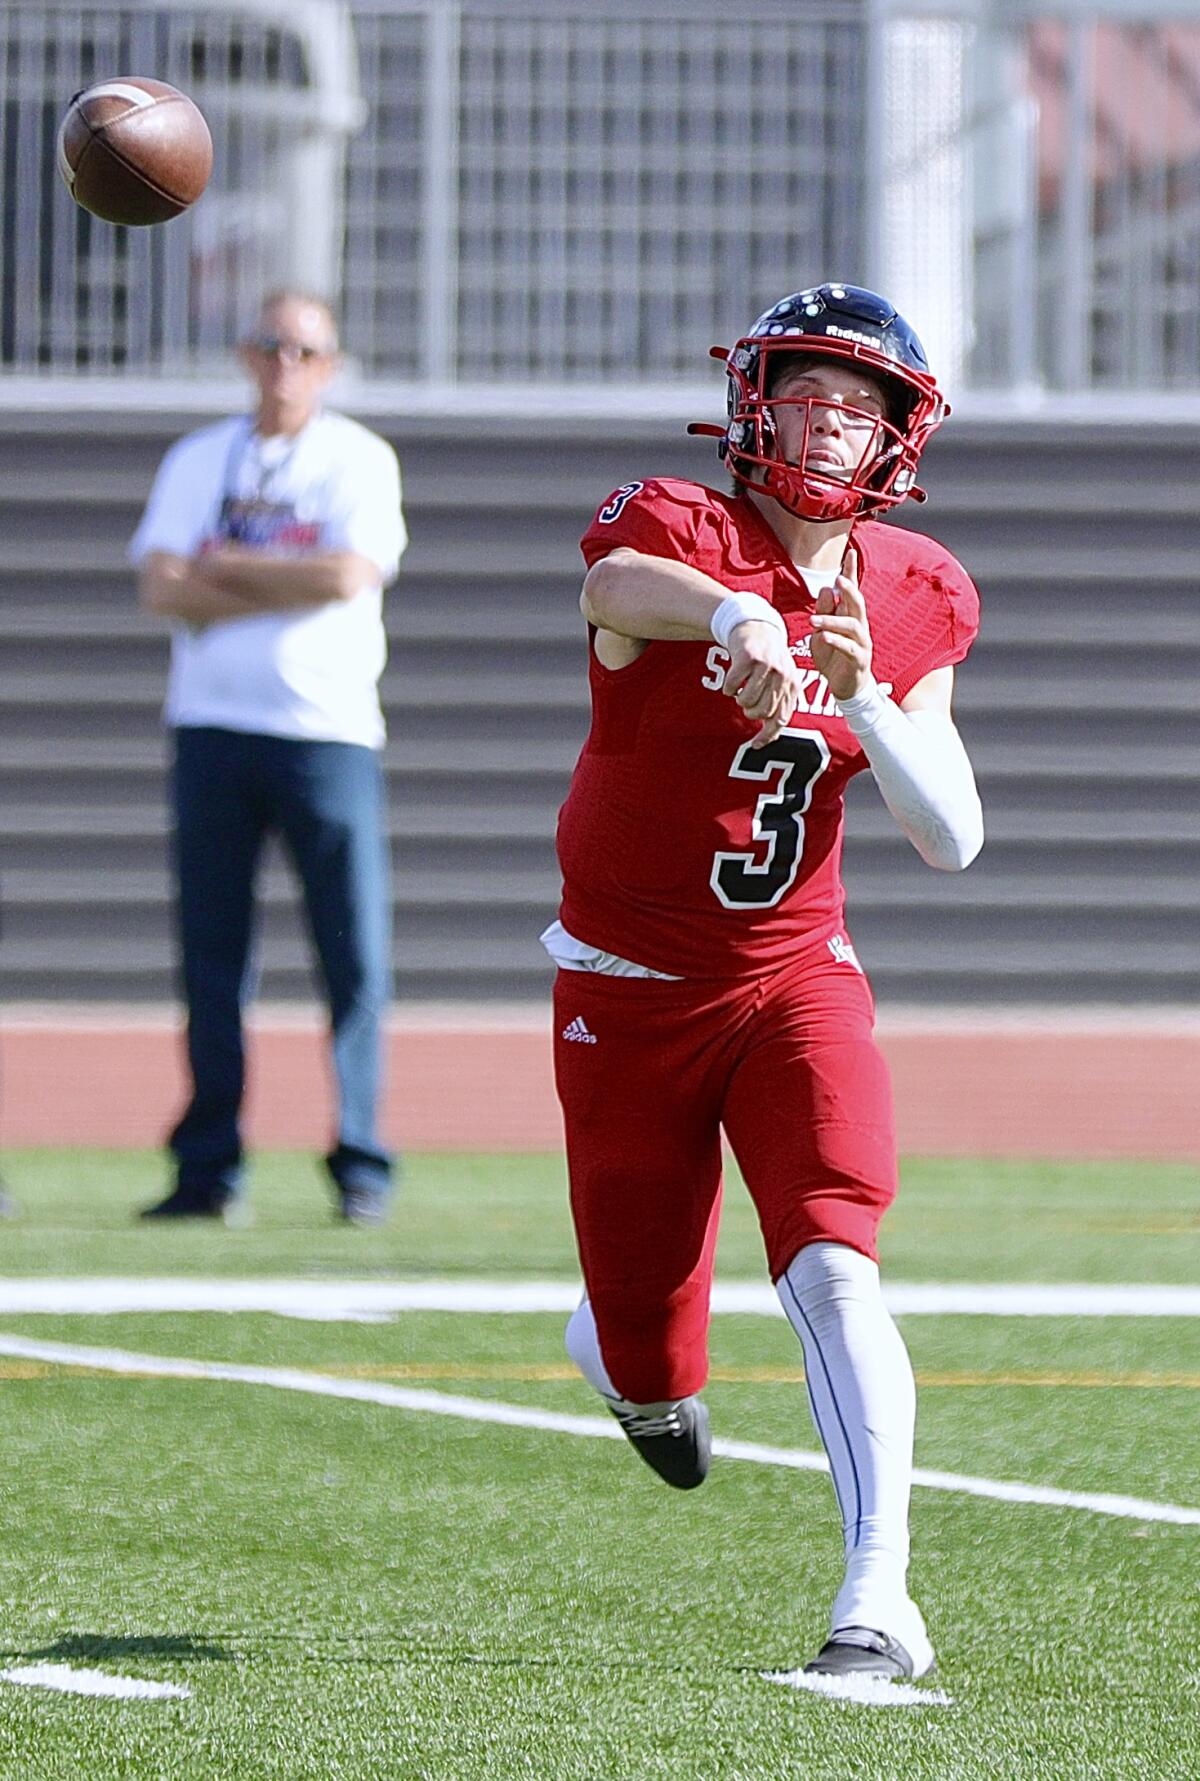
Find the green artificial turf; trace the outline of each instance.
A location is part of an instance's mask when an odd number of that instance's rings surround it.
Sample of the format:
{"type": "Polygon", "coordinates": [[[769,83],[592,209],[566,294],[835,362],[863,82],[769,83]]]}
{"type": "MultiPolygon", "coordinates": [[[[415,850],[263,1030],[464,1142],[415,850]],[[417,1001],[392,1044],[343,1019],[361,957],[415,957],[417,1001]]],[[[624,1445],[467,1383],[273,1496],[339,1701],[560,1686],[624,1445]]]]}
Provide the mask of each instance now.
{"type": "MultiPolygon", "coordinates": [[[[320,1273],[576,1277],[576,1262],[567,1213],[564,1164],[555,1156],[416,1155],[408,1159],[392,1222],[379,1231],[343,1227],[333,1221],[330,1191],[311,1157],[275,1153],[254,1158],[247,1201],[255,1221],[249,1229],[138,1224],[134,1212],[162,1195],[166,1180],[161,1158],[142,1152],[27,1150],[5,1156],[5,1177],[25,1216],[0,1226],[0,1274],[195,1274],[236,1276],[320,1273]]],[[[884,1222],[882,1242],[886,1269],[894,1280],[1040,1280],[1193,1282],[1200,1277],[1200,1212],[1195,1169],[1186,1164],[1033,1162],[908,1159],[903,1168],[900,1196],[884,1222]]],[[[763,1277],[764,1265],[753,1209],[735,1171],[730,1173],[717,1272],[727,1278],[763,1277]]]]}
{"type": "MultiPolygon", "coordinates": [[[[797,1668],[820,1642],[840,1567],[832,1492],[821,1474],[719,1459],[702,1492],[668,1492],[623,1444],[228,1382],[124,1377],[0,1358],[0,1670],[52,1662],[186,1684],[188,1701],[90,1700],[0,1683],[0,1781],[317,1781],[510,1781],[1193,1781],[1200,1684],[1196,1528],[918,1488],[913,1501],[914,1585],[936,1641],[946,1706],[880,1709],[830,1701],[768,1683],[762,1672],[797,1668]]],[[[129,1216],[162,1180],[155,1158],[24,1153],[5,1161],[24,1216],[0,1229],[0,1274],[573,1275],[559,1164],[548,1158],[415,1158],[394,1222],[381,1233],[335,1227],[312,1165],[297,1159],[259,1159],[252,1230],[139,1228],[129,1216]]],[[[917,1462],[935,1470],[1200,1505],[1200,1319],[909,1317],[902,1324],[921,1384],[917,1462]]],[[[1184,1280],[1197,1243],[1185,1169],[911,1163],[884,1253],[893,1278],[1184,1280]]],[[[441,1313],[372,1324],[315,1323],[264,1315],[0,1316],[4,1335],[400,1382],[420,1389],[594,1416],[595,1398],[564,1370],[560,1316],[441,1313]]],[[[710,1399],[719,1436],[813,1451],[796,1342],[782,1319],[714,1318],[710,1399]]],[[[739,1187],[731,1191],[720,1272],[741,1279],[761,1273],[753,1221],[739,1187]]]]}

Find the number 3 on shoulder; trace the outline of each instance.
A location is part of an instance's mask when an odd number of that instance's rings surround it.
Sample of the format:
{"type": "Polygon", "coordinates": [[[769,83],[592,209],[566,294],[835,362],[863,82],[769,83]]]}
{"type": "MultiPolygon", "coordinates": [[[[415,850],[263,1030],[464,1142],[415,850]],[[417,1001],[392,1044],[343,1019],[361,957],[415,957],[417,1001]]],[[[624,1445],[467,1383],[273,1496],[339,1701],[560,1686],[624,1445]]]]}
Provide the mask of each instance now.
{"type": "Polygon", "coordinates": [[[597,517],[598,522],[604,524],[612,524],[618,519],[627,503],[643,489],[644,485],[641,481],[624,485],[616,490],[605,504],[598,510],[597,517]]]}

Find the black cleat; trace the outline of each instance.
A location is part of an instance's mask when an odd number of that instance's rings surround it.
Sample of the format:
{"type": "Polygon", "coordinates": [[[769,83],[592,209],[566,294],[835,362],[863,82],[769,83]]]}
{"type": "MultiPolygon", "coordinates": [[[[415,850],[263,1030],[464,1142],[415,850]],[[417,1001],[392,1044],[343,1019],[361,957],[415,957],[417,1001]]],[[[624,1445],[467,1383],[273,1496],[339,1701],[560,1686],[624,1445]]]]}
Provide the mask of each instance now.
{"type": "Polygon", "coordinates": [[[878,1630],[851,1626],[838,1629],[813,1660],[805,1666],[804,1673],[838,1677],[863,1676],[889,1680],[907,1680],[914,1676],[914,1662],[906,1648],[896,1640],[878,1630]]]}
{"type": "Polygon", "coordinates": [[[221,1221],[230,1225],[248,1222],[248,1215],[238,1196],[217,1190],[177,1187],[160,1201],[143,1209],[137,1216],[142,1220],[157,1220],[208,1219],[221,1221]]]}
{"type": "Polygon", "coordinates": [[[629,1440],[649,1466],[672,1487],[682,1490],[694,1489],[705,1481],[712,1455],[708,1409],[698,1397],[688,1396],[661,1413],[644,1413],[620,1409],[610,1403],[609,1407],[629,1440]]]}

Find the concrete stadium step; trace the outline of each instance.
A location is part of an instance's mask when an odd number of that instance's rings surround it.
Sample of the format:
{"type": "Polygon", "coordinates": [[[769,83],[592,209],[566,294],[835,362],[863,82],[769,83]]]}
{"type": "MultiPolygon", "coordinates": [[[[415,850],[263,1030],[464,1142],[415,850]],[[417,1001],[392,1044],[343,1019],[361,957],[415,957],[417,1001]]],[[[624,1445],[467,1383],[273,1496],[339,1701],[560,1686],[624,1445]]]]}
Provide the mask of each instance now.
{"type": "MultiPolygon", "coordinates": [[[[1091,970],[1117,976],[1144,969],[1164,979],[1177,972],[1193,983],[1198,975],[1196,955],[1187,938],[1141,931],[1128,935],[1114,951],[1108,921],[1093,920],[1086,933],[1064,937],[1043,933],[1016,937],[1006,945],[996,968],[1002,976],[1052,967],[1091,970]]],[[[529,970],[544,978],[553,973],[547,955],[521,913],[505,911],[497,920],[457,924],[449,935],[417,919],[398,938],[397,963],[400,970],[441,965],[477,963],[498,968],[529,970]]],[[[105,936],[102,954],[89,937],[64,933],[12,934],[5,944],[11,951],[5,968],[20,969],[38,958],[51,969],[67,967],[98,972],[116,968],[147,969],[166,964],[157,938],[136,929],[105,936]]],[[[872,978],[879,969],[923,969],[939,975],[970,969],[970,961],[955,952],[954,938],[940,922],[934,934],[924,913],[888,940],[888,956],[880,958],[873,935],[879,925],[870,919],[858,919],[851,929],[872,978]]],[[[270,963],[277,968],[297,969],[311,965],[308,939],[299,926],[289,930],[282,920],[275,920],[270,963]]]]}
{"type": "MultiPolygon", "coordinates": [[[[1003,979],[985,968],[932,973],[918,966],[910,970],[875,963],[870,977],[880,1008],[909,1008],[926,1005],[1024,1010],[1031,1005],[1111,1008],[1115,1003],[1134,1011],[1141,1006],[1157,1014],[1165,1006],[1192,1005],[1200,991],[1200,981],[1193,977],[1176,986],[1172,975],[1162,980],[1140,974],[1116,978],[1050,966],[1003,979]]],[[[4,976],[10,1001],[67,1006],[81,1002],[168,1004],[176,992],[174,975],[165,965],[137,973],[125,965],[84,974],[38,962],[28,969],[9,969],[4,976]]],[[[476,1005],[546,1004],[549,996],[549,982],[541,976],[470,960],[456,966],[453,960],[436,960],[427,966],[402,967],[396,978],[400,1005],[431,1002],[476,1005]]],[[[267,962],[261,973],[258,990],[264,1002],[309,1004],[320,994],[311,968],[284,969],[267,962]]]]}
{"type": "MultiPolygon", "coordinates": [[[[1095,974],[1109,985],[1113,1002],[1121,1000],[1130,982],[1141,977],[1169,1002],[1176,999],[1170,985],[1178,978],[1193,1001],[1200,992],[1200,977],[1195,952],[1184,940],[1136,936],[1114,951],[1109,935],[1062,941],[1042,938],[1016,939],[984,973],[955,951],[954,937],[943,934],[935,941],[919,941],[911,935],[889,943],[887,958],[878,957],[869,922],[854,924],[855,944],[874,983],[886,983],[895,975],[921,973],[937,984],[965,977],[994,977],[1008,990],[1048,973],[1065,977],[1095,974]]],[[[535,934],[500,935],[464,929],[449,940],[436,933],[406,935],[398,951],[397,969],[401,982],[406,973],[424,971],[504,972],[544,991],[554,970],[535,934]]],[[[105,937],[102,953],[90,941],[51,934],[35,939],[15,935],[7,945],[6,978],[40,971],[61,980],[69,973],[84,982],[126,974],[135,979],[169,977],[160,944],[134,936],[105,937]]],[[[274,939],[268,970],[305,976],[311,988],[312,964],[305,939],[299,933],[274,939]]]]}
{"type": "MultiPolygon", "coordinates": [[[[972,754],[981,785],[997,782],[1104,783],[1125,788],[1144,786],[1151,795],[1167,783],[1188,787],[1200,782],[1200,744],[1165,755],[1155,745],[1133,741],[1113,755],[1093,744],[1075,743],[1055,747],[1003,741],[972,744],[972,754]]],[[[384,759],[389,776],[398,787],[408,780],[443,784],[462,780],[465,794],[481,780],[519,779],[532,789],[535,781],[554,780],[563,795],[578,751],[579,736],[516,740],[482,731],[476,736],[451,734],[442,739],[401,740],[390,743],[384,759]]],[[[0,764],[0,800],[6,784],[54,780],[75,774],[88,777],[130,773],[144,779],[161,773],[167,744],[147,715],[144,740],[130,739],[128,735],[19,737],[6,744],[0,764]]]]}
{"type": "MultiPolygon", "coordinates": [[[[927,452],[922,482],[930,491],[930,514],[1005,517],[1018,505],[1023,518],[1044,523],[1080,517],[1121,526],[1132,504],[1142,519],[1193,519],[1196,493],[1186,458],[1164,460],[1162,477],[1147,478],[1132,490],[1128,470],[1107,468],[1100,453],[1100,467],[1088,480],[1066,482],[1045,476],[1031,454],[1022,465],[1008,464],[998,474],[986,449],[986,475],[980,475],[975,453],[945,434],[927,452]]],[[[43,467],[16,469],[7,474],[0,495],[0,515],[9,509],[43,506],[60,510],[70,504],[140,513],[160,449],[140,451],[137,462],[98,467],[94,446],[77,436],[74,451],[43,467]]],[[[585,518],[608,489],[585,464],[541,467],[536,475],[497,467],[491,442],[469,465],[471,505],[475,512],[497,509],[568,513],[585,518]]],[[[461,511],[463,464],[453,477],[432,471],[408,453],[403,472],[405,507],[410,515],[461,511]]],[[[676,462],[661,474],[684,474],[718,483],[721,474],[685,445],[689,463],[676,462]]],[[[24,446],[34,452],[44,451],[44,442],[6,438],[13,461],[24,446]]],[[[653,443],[665,464],[667,456],[657,436],[653,443]]],[[[171,441],[163,435],[161,449],[171,441]]]]}
{"type": "MultiPolygon", "coordinates": [[[[1051,542],[998,544],[985,531],[977,541],[943,529],[943,541],[966,561],[976,582],[985,589],[990,583],[1047,579],[1047,562],[1053,560],[1053,586],[1059,599],[1106,584],[1137,590],[1138,602],[1149,600],[1158,586],[1184,582],[1194,570],[1194,549],[1181,522],[1178,538],[1156,540],[1150,554],[1144,545],[1105,541],[1101,552],[1093,529],[1081,523],[1079,541],[1051,546],[1051,542]]],[[[444,539],[414,535],[404,566],[404,577],[453,582],[494,576],[551,582],[577,590],[584,570],[575,539],[579,527],[563,527],[559,539],[543,539],[516,516],[505,515],[512,536],[463,540],[461,527],[448,529],[444,539]]],[[[83,536],[66,535],[61,512],[42,528],[30,527],[26,516],[12,516],[14,531],[0,539],[0,578],[10,581],[37,576],[51,555],[58,575],[94,582],[124,576],[128,599],[132,597],[132,574],[124,555],[128,532],[124,526],[83,536]]],[[[1131,528],[1128,515],[1120,536],[1127,541],[1131,528]]]]}
{"type": "MultiPolygon", "coordinates": [[[[161,804],[154,809],[154,823],[124,833],[120,823],[121,807],[108,806],[115,820],[104,828],[72,824],[34,829],[0,810],[0,821],[11,857],[23,863],[10,871],[65,870],[73,864],[90,871],[103,861],[106,870],[145,869],[166,859],[169,830],[167,810],[161,804]]],[[[506,862],[524,869],[533,861],[545,870],[554,865],[554,827],[534,811],[537,820],[522,830],[516,824],[503,835],[469,827],[432,833],[404,822],[402,813],[393,813],[389,827],[395,867],[475,873],[500,871],[506,862]]],[[[1056,838],[1055,859],[1065,879],[1080,871],[1100,880],[1107,878],[1110,856],[1132,838],[1145,867],[1161,874],[1180,870],[1186,878],[1194,865],[1197,837],[1194,830],[1172,833],[1165,823],[1157,831],[1152,823],[1115,823],[1104,841],[1077,824],[1056,838]]],[[[1019,824],[988,821],[986,847],[971,876],[1002,871],[1044,876],[1046,844],[1021,832],[1019,824]]],[[[907,846],[887,817],[871,824],[855,821],[848,831],[846,857],[860,882],[862,873],[877,866],[891,876],[905,868],[907,846]]],[[[937,896],[950,894],[940,887],[937,896]]]]}
{"type": "MultiPolygon", "coordinates": [[[[1095,678],[1055,676],[1052,684],[963,677],[955,707],[968,742],[1003,745],[1009,736],[1034,729],[1042,743],[1068,748],[1082,713],[1093,719],[1097,742],[1104,736],[1141,748],[1185,747],[1197,733],[1200,708],[1193,682],[1177,668],[1149,705],[1145,683],[1129,673],[1095,678]]],[[[499,736],[510,742],[546,732],[568,735],[577,749],[587,731],[590,709],[583,671],[559,672],[555,663],[538,672],[535,687],[527,677],[535,665],[525,662],[521,671],[498,677],[494,668],[461,666],[456,672],[421,672],[414,666],[382,676],[380,692],[391,736],[399,741],[448,717],[474,737],[499,736]]],[[[124,727],[156,725],[163,705],[164,666],[104,672],[100,664],[74,670],[22,669],[15,663],[0,671],[0,708],[10,713],[23,734],[45,734],[48,713],[68,708],[76,735],[86,728],[110,734],[115,713],[124,727]]]]}
{"type": "MultiPolygon", "coordinates": [[[[926,455],[929,507],[901,513],[961,554],[984,591],[985,630],[960,683],[958,710],[980,774],[989,831],[984,855],[964,878],[928,873],[903,842],[869,782],[854,786],[847,805],[852,927],[882,1000],[1186,1000],[1195,996],[1200,869],[1200,750],[1196,738],[1200,635],[1192,534],[1200,435],[1191,429],[954,421],[926,455]]],[[[376,421],[401,451],[413,545],[386,610],[393,655],[384,689],[394,736],[385,756],[397,887],[397,937],[402,992],[427,997],[543,997],[549,975],[535,929],[557,895],[552,828],[587,717],[577,536],[596,501],[634,474],[674,474],[718,481],[710,450],[685,440],[676,421],[376,421]]],[[[169,747],[158,726],[167,638],[137,611],[124,549],[161,451],[190,421],[186,416],[0,416],[0,444],[12,469],[0,494],[0,717],[5,737],[0,783],[8,925],[0,966],[8,995],[154,997],[171,994],[164,769],[169,747]]],[[[264,991],[310,999],[314,985],[290,877],[272,854],[265,880],[264,991]]]]}
{"type": "MultiPolygon", "coordinates": [[[[1200,700],[1194,677],[1200,673],[1200,642],[1194,651],[1178,643],[1146,648],[1136,666],[1124,666],[1115,649],[1091,643],[1057,647],[1026,641],[980,646],[981,658],[959,673],[956,702],[985,710],[1006,709],[1019,699],[1024,710],[1073,712],[1092,705],[1097,711],[1164,710],[1200,717],[1200,700]],[[1154,704],[1147,703],[1147,683],[1158,681],[1154,704]]],[[[381,690],[385,709],[421,698],[444,697],[452,682],[459,681],[467,695],[485,704],[529,702],[532,677],[558,699],[587,708],[586,651],[581,630],[563,636],[505,636],[503,671],[497,672],[497,641],[479,633],[417,641],[394,634],[381,690]]],[[[17,632],[0,623],[4,652],[2,699],[15,703],[36,703],[44,687],[52,698],[93,691],[97,700],[161,702],[168,659],[167,641],[139,626],[88,634],[76,629],[56,633],[51,629],[17,632]]]]}
{"type": "MultiPolygon", "coordinates": [[[[993,672],[1001,647],[1027,652],[1032,660],[1044,650],[1107,652],[1113,644],[1131,647],[1154,662],[1177,649],[1200,650],[1200,614],[1193,583],[1160,588],[1142,610],[1124,586],[1113,589],[1107,605],[1091,595],[1086,601],[1055,602],[1050,588],[1038,589],[1023,583],[1019,587],[987,589],[982,644],[993,672]]],[[[385,618],[394,647],[494,648],[497,628],[507,641],[555,643],[582,651],[584,633],[574,584],[549,599],[545,593],[531,595],[524,581],[486,590],[462,589],[450,613],[428,610],[407,570],[385,601],[385,618]]],[[[97,600],[94,596],[55,604],[27,596],[34,577],[0,588],[0,633],[9,641],[79,638],[93,643],[149,643],[166,652],[166,631],[138,610],[126,571],[113,576],[113,599],[97,600]]],[[[979,672],[973,658],[966,678],[979,672]]]]}
{"type": "MultiPolygon", "coordinates": [[[[1200,914],[1200,889],[1187,871],[1158,871],[1152,879],[1129,869],[1080,884],[1030,883],[1027,873],[981,868],[956,881],[951,908],[956,918],[973,913],[1003,911],[1028,912],[1038,922],[1046,910],[1125,912],[1135,900],[1144,915],[1150,911],[1200,914]]],[[[144,912],[148,919],[162,907],[167,881],[164,861],[156,867],[112,866],[101,879],[75,862],[9,869],[4,876],[5,910],[89,907],[94,920],[126,918],[132,912],[144,912]]],[[[436,860],[422,869],[398,863],[391,876],[396,910],[478,908],[478,883],[436,860]]],[[[906,877],[893,871],[856,870],[852,877],[853,909],[856,920],[867,910],[946,909],[946,890],[926,870],[906,877]]],[[[552,859],[532,867],[494,866],[488,877],[488,908],[526,910],[534,922],[557,907],[561,880],[552,859]]],[[[259,899],[265,908],[297,906],[299,893],[295,875],[281,863],[260,874],[259,899]]]]}

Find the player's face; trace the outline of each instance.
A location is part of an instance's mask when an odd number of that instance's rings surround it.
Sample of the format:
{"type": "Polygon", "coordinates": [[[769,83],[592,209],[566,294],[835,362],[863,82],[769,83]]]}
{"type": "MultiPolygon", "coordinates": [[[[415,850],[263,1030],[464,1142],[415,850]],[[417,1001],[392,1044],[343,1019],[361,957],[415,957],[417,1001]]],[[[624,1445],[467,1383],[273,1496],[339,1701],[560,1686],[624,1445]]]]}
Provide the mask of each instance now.
{"type": "Polygon", "coordinates": [[[840,480],[849,480],[862,463],[878,450],[883,438],[877,422],[887,418],[887,402],[881,382],[851,364],[832,360],[783,370],[771,395],[780,454],[791,464],[840,480]]]}
{"type": "Polygon", "coordinates": [[[256,332],[242,349],[243,362],[254,380],[264,403],[291,411],[311,411],[337,368],[338,350],[328,314],[319,305],[289,298],[264,310],[256,332]]]}

